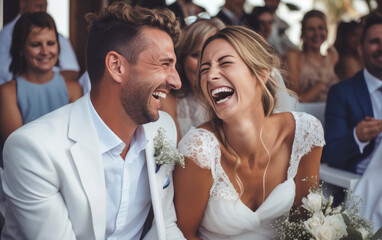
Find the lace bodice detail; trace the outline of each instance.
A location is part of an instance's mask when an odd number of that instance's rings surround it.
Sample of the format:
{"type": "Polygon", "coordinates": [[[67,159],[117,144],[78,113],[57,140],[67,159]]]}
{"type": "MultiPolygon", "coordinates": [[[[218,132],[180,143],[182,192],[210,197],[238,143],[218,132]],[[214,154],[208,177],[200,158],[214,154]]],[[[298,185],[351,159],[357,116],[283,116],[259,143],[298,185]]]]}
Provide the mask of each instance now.
{"type": "Polygon", "coordinates": [[[237,199],[238,194],[230,182],[228,177],[225,173],[220,163],[221,155],[220,147],[219,143],[217,139],[213,133],[207,130],[200,128],[192,128],[180,142],[178,147],[180,152],[195,162],[198,166],[202,168],[211,169],[211,171],[214,181],[212,188],[210,190],[210,196],[215,199],[220,196],[226,199],[237,199]]]}
{"type": "Polygon", "coordinates": [[[274,188],[265,200],[258,208],[255,212],[248,208],[239,198],[238,194],[223,169],[220,162],[221,157],[220,146],[218,141],[213,133],[207,130],[199,128],[193,128],[183,137],[179,144],[179,148],[180,152],[193,161],[200,167],[211,170],[213,181],[210,191],[210,197],[208,202],[198,231],[199,236],[203,239],[215,240],[226,239],[245,240],[249,239],[264,240],[273,239],[274,231],[272,227],[273,222],[279,217],[290,210],[293,204],[296,192],[296,187],[294,179],[297,173],[299,163],[302,157],[309,153],[314,146],[324,146],[323,130],[320,121],[309,114],[303,113],[292,112],[295,122],[295,132],[287,175],[287,180],[274,188]]]}
{"type": "Polygon", "coordinates": [[[209,169],[214,168],[214,164],[216,161],[220,161],[221,154],[220,149],[219,143],[217,139],[214,134],[204,129],[198,128],[192,128],[190,132],[181,140],[178,146],[180,152],[184,154],[189,158],[193,160],[199,167],[209,169]]]}
{"type": "MultiPolygon", "coordinates": [[[[211,169],[214,182],[210,192],[212,198],[221,197],[231,199],[235,199],[239,196],[225,173],[220,163],[221,154],[220,150],[220,146],[218,141],[213,133],[207,130],[200,128],[194,128],[189,131],[179,144],[179,150],[182,154],[195,162],[199,167],[204,168],[211,169]]],[[[292,147],[292,151],[290,159],[290,163],[287,174],[287,178],[293,178],[296,176],[300,160],[305,155],[315,146],[324,146],[323,129],[320,121],[311,115],[299,112],[292,112],[296,123],[294,142],[292,147]]]]}
{"type": "Polygon", "coordinates": [[[287,176],[288,179],[296,176],[300,160],[303,156],[310,152],[311,149],[315,146],[324,146],[325,142],[323,137],[324,135],[323,129],[320,121],[311,115],[304,113],[298,112],[293,113],[295,119],[296,125],[294,141],[292,148],[292,152],[290,160],[290,165],[288,169],[287,176]]]}

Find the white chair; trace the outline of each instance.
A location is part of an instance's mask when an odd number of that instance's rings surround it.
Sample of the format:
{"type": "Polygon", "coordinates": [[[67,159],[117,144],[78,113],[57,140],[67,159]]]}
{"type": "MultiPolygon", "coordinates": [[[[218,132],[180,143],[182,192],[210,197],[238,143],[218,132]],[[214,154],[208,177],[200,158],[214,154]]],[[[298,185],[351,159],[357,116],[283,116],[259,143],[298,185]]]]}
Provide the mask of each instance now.
{"type": "Polygon", "coordinates": [[[296,107],[296,111],[301,112],[305,112],[310,114],[314,116],[318,119],[319,119],[322,124],[324,124],[325,116],[325,110],[326,104],[325,102],[311,103],[305,103],[297,102],[296,107]]]}
{"type": "Polygon", "coordinates": [[[353,191],[355,188],[361,177],[360,175],[347,171],[335,168],[329,166],[325,163],[321,163],[320,166],[320,180],[324,181],[325,183],[340,187],[351,190],[353,191]]]}

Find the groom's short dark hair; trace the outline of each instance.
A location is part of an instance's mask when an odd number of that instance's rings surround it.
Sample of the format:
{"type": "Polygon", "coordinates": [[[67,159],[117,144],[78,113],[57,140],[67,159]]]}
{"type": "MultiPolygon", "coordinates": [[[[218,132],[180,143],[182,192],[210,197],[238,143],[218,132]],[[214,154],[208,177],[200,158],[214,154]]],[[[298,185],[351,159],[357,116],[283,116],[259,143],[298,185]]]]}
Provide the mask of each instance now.
{"type": "Polygon", "coordinates": [[[370,30],[368,29],[374,25],[378,24],[382,24],[382,14],[375,12],[376,13],[372,13],[364,19],[364,23],[362,32],[361,37],[361,44],[363,44],[368,30],[370,30]]]}
{"type": "Polygon", "coordinates": [[[141,51],[147,47],[147,41],[141,37],[140,33],[143,28],[148,27],[157,28],[169,34],[175,46],[180,32],[179,24],[172,11],[165,9],[149,9],[138,7],[133,7],[117,1],[116,3],[100,12],[99,14],[90,13],[85,16],[89,24],[89,34],[86,52],[86,61],[87,69],[92,85],[97,85],[102,78],[105,68],[105,58],[108,52],[115,51],[122,55],[129,63],[136,64],[141,51]]]}

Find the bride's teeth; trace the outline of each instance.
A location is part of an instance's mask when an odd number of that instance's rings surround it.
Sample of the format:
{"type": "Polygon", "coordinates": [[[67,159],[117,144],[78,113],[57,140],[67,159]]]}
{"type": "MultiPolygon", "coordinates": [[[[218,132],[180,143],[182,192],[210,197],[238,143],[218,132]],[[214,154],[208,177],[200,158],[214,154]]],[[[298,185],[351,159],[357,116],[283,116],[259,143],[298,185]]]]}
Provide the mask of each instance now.
{"type": "Polygon", "coordinates": [[[221,92],[233,92],[233,90],[229,88],[223,87],[224,88],[219,88],[212,90],[211,95],[214,97],[216,97],[217,94],[221,92]]]}
{"type": "Polygon", "coordinates": [[[222,103],[228,100],[228,97],[225,98],[220,100],[219,100],[215,103],[219,104],[222,103]]]}
{"type": "Polygon", "coordinates": [[[166,94],[162,92],[154,92],[153,95],[164,99],[166,98],[166,94]]]}

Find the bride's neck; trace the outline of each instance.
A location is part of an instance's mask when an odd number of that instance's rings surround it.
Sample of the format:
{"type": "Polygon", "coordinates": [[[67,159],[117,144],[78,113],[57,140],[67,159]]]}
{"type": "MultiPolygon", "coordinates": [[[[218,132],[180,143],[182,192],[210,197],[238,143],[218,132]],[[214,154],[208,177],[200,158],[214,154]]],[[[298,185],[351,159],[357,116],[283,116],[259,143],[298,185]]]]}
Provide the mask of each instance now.
{"type": "Polygon", "coordinates": [[[258,116],[254,118],[246,118],[234,123],[230,122],[231,123],[223,123],[223,128],[224,134],[229,144],[236,152],[240,156],[245,156],[252,155],[261,144],[260,135],[261,130],[264,126],[265,120],[265,116],[258,116]]]}

